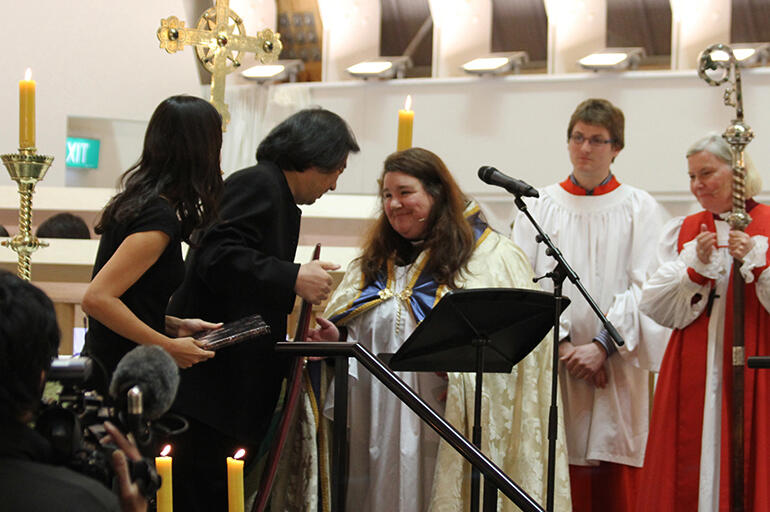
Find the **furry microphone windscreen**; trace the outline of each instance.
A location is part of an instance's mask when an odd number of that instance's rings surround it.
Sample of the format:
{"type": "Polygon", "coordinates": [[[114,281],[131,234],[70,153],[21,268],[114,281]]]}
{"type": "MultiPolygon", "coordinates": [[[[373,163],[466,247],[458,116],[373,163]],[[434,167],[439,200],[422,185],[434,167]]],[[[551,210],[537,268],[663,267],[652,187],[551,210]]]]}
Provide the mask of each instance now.
{"type": "Polygon", "coordinates": [[[163,415],[171,406],[174,400],[179,383],[179,370],[172,357],[162,348],[152,345],[140,345],[129,352],[121,359],[117,366],[110,384],[110,394],[116,401],[121,410],[125,410],[126,396],[128,390],[134,386],[139,386],[142,392],[143,415],[146,419],[153,420],[163,415]]]}

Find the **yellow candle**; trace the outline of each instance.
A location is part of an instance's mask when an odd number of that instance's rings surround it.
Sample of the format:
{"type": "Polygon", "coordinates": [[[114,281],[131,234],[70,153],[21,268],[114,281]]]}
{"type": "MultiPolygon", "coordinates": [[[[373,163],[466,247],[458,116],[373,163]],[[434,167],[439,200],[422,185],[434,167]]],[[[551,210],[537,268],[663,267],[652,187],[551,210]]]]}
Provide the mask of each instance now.
{"type": "Polygon", "coordinates": [[[407,95],[404,109],[398,111],[398,128],[397,151],[401,151],[412,147],[412,139],[413,129],[414,113],[411,109],[411,96],[407,95]]]}
{"type": "Polygon", "coordinates": [[[35,81],[31,80],[31,69],[27,68],[24,80],[19,81],[19,146],[23,148],[35,146],[35,89],[36,85],[35,81]]]}
{"type": "MultiPolygon", "coordinates": [[[[244,462],[235,458],[227,457],[227,464],[228,490],[228,508],[229,512],[244,512],[244,492],[243,469],[244,462]]],[[[242,456],[242,450],[239,450],[235,457],[242,456]]]]}
{"type": "Polygon", "coordinates": [[[173,512],[172,475],[172,457],[168,456],[159,456],[155,458],[156,471],[162,479],[161,486],[157,492],[156,496],[157,508],[157,512],[173,512]]]}

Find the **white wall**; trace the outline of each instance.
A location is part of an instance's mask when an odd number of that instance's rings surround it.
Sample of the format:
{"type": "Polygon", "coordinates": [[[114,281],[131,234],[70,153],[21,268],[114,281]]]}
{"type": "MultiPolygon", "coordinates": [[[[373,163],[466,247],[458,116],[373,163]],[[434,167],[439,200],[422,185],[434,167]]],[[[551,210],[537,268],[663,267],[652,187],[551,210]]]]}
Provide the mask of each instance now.
{"type": "MultiPolygon", "coordinates": [[[[579,101],[592,96],[606,97],[620,106],[627,116],[627,145],[613,168],[622,180],[658,193],[688,194],[683,153],[689,143],[708,130],[724,131],[735,111],[722,105],[722,88],[709,87],[691,71],[644,71],[616,74],[523,75],[496,79],[477,78],[417,79],[373,83],[353,82],[280,85],[284,88],[307,88],[313,102],[334,110],[349,121],[362,144],[362,153],[353,157],[338,190],[349,193],[373,193],[382,161],[395,148],[397,116],[407,94],[413,94],[416,117],[413,142],[437,152],[457,175],[463,189],[476,194],[503,195],[478,180],[475,174],[480,165],[490,165],[538,186],[563,179],[569,171],[565,134],[568,117],[579,101]]],[[[14,22],[6,25],[4,36],[13,49],[6,53],[0,77],[0,152],[14,152],[17,146],[17,84],[26,67],[32,67],[37,83],[37,145],[40,152],[57,157],[41,186],[65,184],[64,150],[68,117],[126,120],[144,124],[159,101],[177,92],[201,95],[192,48],[173,55],[160,49],[155,34],[161,19],[175,14],[193,26],[196,20],[187,19],[183,0],[159,0],[131,3],[108,0],[79,0],[71,3],[54,0],[0,1],[0,5],[13,14],[14,22]]],[[[770,116],[770,68],[744,71],[745,118],[758,135],[748,148],[761,170],[770,164],[770,116]]],[[[116,141],[129,164],[137,158],[141,141],[116,141]]],[[[231,74],[227,90],[237,88],[231,74]]],[[[121,162],[114,171],[118,175],[124,166],[121,162]]]]}
{"type": "Polygon", "coordinates": [[[544,0],[544,4],[548,18],[548,49],[547,62],[549,73],[575,72],[582,70],[576,61],[589,54],[601,50],[606,47],[606,40],[607,0],[583,0],[579,2],[572,0],[544,0]]]}
{"type": "Polygon", "coordinates": [[[74,137],[98,139],[100,143],[98,168],[82,168],[66,167],[65,186],[70,187],[83,187],[112,188],[116,187],[119,176],[137,161],[141,153],[147,122],[143,121],[119,120],[110,119],[70,117],[67,123],[67,136],[74,137]]]}
{"type": "MultiPolygon", "coordinates": [[[[415,114],[414,145],[426,147],[440,155],[454,173],[463,189],[470,193],[495,194],[492,188],[478,180],[476,173],[481,165],[492,165],[504,172],[539,186],[564,179],[571,171],[566,144],[566,130],[569,117],[579,102],[590,97],[605,97],[624,110],[626,118],[626,146],[612,167],[621,180],[659,194],[689,195],[684,154],[689,144],[709,131],[725,131],[736,111],[722,104],[723,88],[711,87],[698,78],[694,71],[642,71],[614,74],[526,75],[498,79],[470,78],[401,80],[381,83],[307,84],[285,85],[280,87],[310,87],[312,102],[333,110],[349,121],[362,147],[362,152],[350,161],[348,169],[339,183],[338,191],[350,193],[375,192],[375,181],[385,157],[395,149],[398,111],[408,93],[413,97],[415,114]]],[[[748,148],[765,179],[765,189],[770,188],[770,173],[764,172],[770,162],[770,68],[743,71],[745,119],[757,135],[748,148]]]]}
{"type": "MultiPolygon", "coordinates": [[[[50,0],[0,0],[0,8],[13,20],[3,25],[3,37],[9,49],[4,53],[0,84],[0,153],[14,153],[18,145],[18,83],[27,67],[31,67],[37,84],[37,147],[39,153],[55,156],[55,160],[41,185],[63,185],[65,181],[65,140],[68,116],[89,117],[146,121],[159,102],[170,95],[182,93],[201,95],[192,49],[171,55],[160,49],[156,34],[161,19],[173,15],[185,20],[183,0],[158,0],[135,2],[125,2],[114,0],[82,0],[72,1],[50,0]]],[[[188,27],[198,20],[186,20],[188,27]]]]}
{"type": "Polygon", "coordinates": [[[443,77],[463,76],[462,65],[470,60],[488,54],[491,48],[492,10],[492,0],[429,0],[431,16],[433,20],[432,63],[432,78],[443,77]]]}
{"type": "Polygon", "coordinates": [[[319,13],[323,24],[322,42],[323,46],[322,75],[325,81],[343,81],[352,79],[346,71],[348,67],[365,60],[372,59],[379,56],[381,21],[379,0],[318,0],[319,13]]]}

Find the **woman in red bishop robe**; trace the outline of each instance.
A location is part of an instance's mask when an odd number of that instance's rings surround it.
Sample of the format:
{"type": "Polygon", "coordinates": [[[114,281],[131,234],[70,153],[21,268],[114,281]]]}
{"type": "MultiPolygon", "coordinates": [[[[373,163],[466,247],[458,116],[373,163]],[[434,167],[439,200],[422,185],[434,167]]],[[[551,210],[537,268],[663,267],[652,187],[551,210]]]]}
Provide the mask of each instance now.
{"type": "MultiPolygon", "coordinates": [[[[668,344],[661,368],[654,401],[651,425],[637,505],[637,511],[730,511],[731,421],[733,377],[732,362],[732,270],[739,270],[745,282],[745,356],[770,355],[770,273],[767,269],[768,237],[770,233],[770,207],[749,199],[761,190],[761,181],[753,165],[747,158],[746,208],[752,220],[744,232],[731,229],[724,218],[732,206],[731,148],[720,135],[709,135],[696,142],[687,152],[690,189],[704,210],[683,218],[672,219],[664,230],[659,249],[660,267],[643,287],[642,311],[661,324],[675,329],[668,344]]],[[[770,371],[744,368],[744,481],[742,485],[747,511],[770,511],[770,371]]]]}

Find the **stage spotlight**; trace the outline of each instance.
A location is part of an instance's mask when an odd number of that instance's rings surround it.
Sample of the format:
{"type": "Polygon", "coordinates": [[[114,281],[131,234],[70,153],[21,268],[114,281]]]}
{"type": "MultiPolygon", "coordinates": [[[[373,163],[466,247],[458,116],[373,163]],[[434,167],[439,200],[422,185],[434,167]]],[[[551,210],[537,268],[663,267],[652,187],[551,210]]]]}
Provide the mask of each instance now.
{"type": "Polygon", "coordinates": [[[510,72],[519,73],[521,66],[529,62],[528,54],[524,51],[514,51],[516,52],[498,53],[494,53],[487,56],[474,59],[466,63],[461,66],[466,73],[476,75],[500,75],[510,72]]]}
{"type": "Polygon", "coordinates": [[[297,74],[304,69],[304,61],[297,59],[293,60],[281,60],[277,61],[273,64],[262,64],[251,67],[241,72],[241,75],[245,78],[256,81],[260,83],[284,81],[295,82],[297,78],[297,74]]]}
{"type": "Polygon", "coordinates": [[[629,48],[608,48],[601,51],[593,53],[579,60],[578,63],[584,69],[596,71],[610,70],[614,71],[621,70],[635,69],[639,66],[640,61],[645,55],[644,49],[640,47],[631,47],[629,48]]]}
{"type": "Polygon", "coordinates": [[[411,59],[407,56],[401,56],[397,57],[382,57],[362,62],[354,65],[347,68],[347,72],[354,77],[364,79],[381,79],[404,78],[406,69],[412,66],[411,59]]]}
{"type": "MultiPolygon", "coordinates": [[[[750,67],[763,66],[767,65],[770,54],[770,43],[761,42],[755,43],[737,43],[729,45],[740,67],[750,67]]],[[[711,53],[712,60],[717,61],[726,61],[728,58],[726,52],[718,50],[711,53]]]]}

